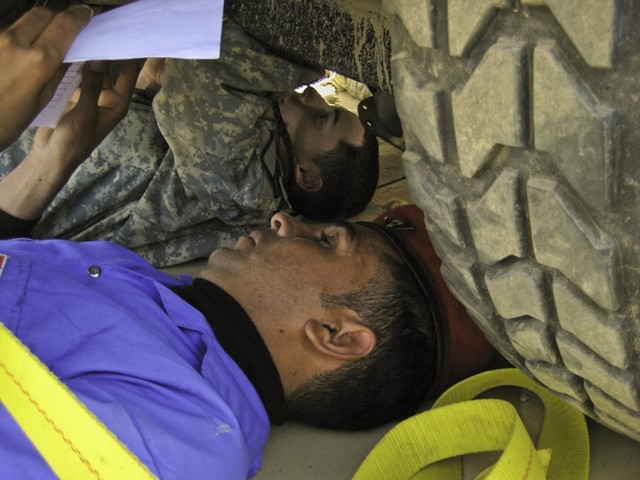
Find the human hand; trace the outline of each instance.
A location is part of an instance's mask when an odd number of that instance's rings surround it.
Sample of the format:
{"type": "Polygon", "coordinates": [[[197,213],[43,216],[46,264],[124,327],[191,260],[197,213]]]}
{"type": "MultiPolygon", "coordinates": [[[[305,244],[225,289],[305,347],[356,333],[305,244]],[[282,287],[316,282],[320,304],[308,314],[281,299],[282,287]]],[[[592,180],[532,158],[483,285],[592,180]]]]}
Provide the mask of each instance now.
{"type": "Polygon", "coordinates": [[[0,124],[0,151],[4,150],[25,130],[36,115],[51,99],[68,66],[61,64],[73,41],[91,18],[91,10],[84,6],[77,6],[58,13],[45,8],[33,8],[0,34],[0,124]]]}
{"type": "Polygon", "coordinates": [[[90,61],[84,66],[82,84],[68,105],[66,111],[55,128],[40,127],[36,133],[32,150],[29,155],[40,159],[65,171],[69,174],[82,162],[126,114],[139,72],[136,60],[130,60],[121,63],[118,77],[114,86],[104,61],[90,61]]]}
{"type": "Polygon", "coordinates": [[[11,215],[25,220],[36,219],[41,215],[78,166],[91,152],[107,134],[126,114],[139,69],[135,60],[123,62],[116,83],[112,86],[110,77],[105,71],[105,62],[90,62],[85,65],[79,96],[72,100],[67,108],[67,112],[60,120],[55,129],[41,127],[36,133],[32,150],[16,168],[0,180],[0,209],[11,215]]]}
{"type": "Polygon", "coordinates": [[[162,87],[165,67],[167,60],[166,58],[147,58],[139,75],[136,87],[142,89],[149,89],[157,92],[162,87]]]}

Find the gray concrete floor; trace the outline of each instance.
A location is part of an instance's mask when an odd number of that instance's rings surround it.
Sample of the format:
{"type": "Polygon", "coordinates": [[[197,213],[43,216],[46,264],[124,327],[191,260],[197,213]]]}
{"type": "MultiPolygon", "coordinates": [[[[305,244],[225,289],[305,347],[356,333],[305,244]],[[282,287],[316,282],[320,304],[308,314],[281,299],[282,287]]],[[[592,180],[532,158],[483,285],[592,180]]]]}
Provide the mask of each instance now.
{"type": "MultiPolygon", "coordinates": [[[[262,468],[256,476],[255,480],[335,480],[350,479],[367,454],[392,425],[383,427],[366,432],[332,432],[292,423],[273,429],[266,449],[262,468]]],[[[640,444],[628,438],[618,434],[591,420],[587,420],[590,437],[590,480],[637,480],[640,476],[640,444]]],[[[477,474],[479,469],[470,461],[469,473],[477,474]]],[[[542,422],[542,415],[535,413],[532,418],[542,422]]],[[[467,473],[464,478],[474,478],[467,473]]],[[[467,466],[467,461],[463,459],[463,465],[467,466]]]]}

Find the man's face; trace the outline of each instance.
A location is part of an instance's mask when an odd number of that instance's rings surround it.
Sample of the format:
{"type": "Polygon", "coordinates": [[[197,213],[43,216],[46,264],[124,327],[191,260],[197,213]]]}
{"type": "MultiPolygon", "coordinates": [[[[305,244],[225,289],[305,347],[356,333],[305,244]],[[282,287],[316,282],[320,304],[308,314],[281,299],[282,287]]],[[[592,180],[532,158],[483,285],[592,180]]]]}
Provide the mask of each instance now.
{"type": "Polygon", "coordinates": [[[392,248],[380,234],[365,227],[347,223],[315,228],[281,213],[272,217],[271,229],[255,232],[239,239],[232,248],[218,248],[210,255],[207,268],[198,275],[216,284],[230,295],[241,305],[252,320],[270,352],[282,380],[285,392],[289,392],[319,373],[337,368],[347,361],[342,353],[346,349],[346,359],[353,355],[366,355],[370,349],[375,347],[375,335],[366,327],[362,325],[357,313],[345,307],[326,307],[322,301],[322,295],[342,295],[359,290],[378,273],[382,251],[394,256],[392,248]]]}
{"type": "Polygon", "coordinates": [[[320,308],[320,294],[341,294],[358,290],[373,277],[377,270],[382,252],[393,255],[392,249],[378,233],[364,227],[347,223],[333,224],[323,228],[312,227],[284,214],[276,214],[271,221],[271,229],[253,232],[250,236],[240,238],[233,248],[219,248],[211,254],[207,268],[201,275],[217,284],[233,296],[247,311],[252,318],[257,314],[263,314],[265,308],[269,308],[271,314],[295,318],[294,311],[304,312],[320,308]]]}
{"type": "Polygon", "coordinates": [[[281,112],[294,146],[298,160],[307,161],[311,160],[318,155],[333,150],[341,140],[355,146],[361,146],[364,141],[364,129],[356,115],[342,108],[329,106],[313,87],[307,87],[302,94],[294,93],[287,97],[281,105],[281,112]]]}

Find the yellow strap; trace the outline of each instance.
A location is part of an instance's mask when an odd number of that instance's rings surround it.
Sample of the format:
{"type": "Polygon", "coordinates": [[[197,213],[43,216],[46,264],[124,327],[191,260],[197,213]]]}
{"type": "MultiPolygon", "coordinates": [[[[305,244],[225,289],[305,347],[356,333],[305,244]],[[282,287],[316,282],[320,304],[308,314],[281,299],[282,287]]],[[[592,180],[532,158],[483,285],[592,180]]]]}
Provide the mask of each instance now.
{"type": "Polygon", "coordinates": [[[423,480],[427,479],[458,480],[462,478],[462,455],[476,452],[503,451],[499,461],[475,478],[491,480],[544,479],[557,480],[562,479],[587,480],[589,468],[589,441],[586,423],[582,414],[515,369],[506,369],[482,373],[457,384],[444,393],[435,403],[432,410],[422,413],[400,423],[387,433],[368,455],[354,476],[354,480],[423,480]],[[525,388],[539,396],[545,408],[545,415],[537,446],[534,446],[514,407],[510,403],[500,400],[470,400],[485,391],[498,386],[513,386],[525,388]]]}
{"type": "Polygon", "coordinates": [[[25,432],[59,478],[140,479],[155,478],[147,468],[80,402],[70,390],[0,322],[0,399],[25,432]]]}

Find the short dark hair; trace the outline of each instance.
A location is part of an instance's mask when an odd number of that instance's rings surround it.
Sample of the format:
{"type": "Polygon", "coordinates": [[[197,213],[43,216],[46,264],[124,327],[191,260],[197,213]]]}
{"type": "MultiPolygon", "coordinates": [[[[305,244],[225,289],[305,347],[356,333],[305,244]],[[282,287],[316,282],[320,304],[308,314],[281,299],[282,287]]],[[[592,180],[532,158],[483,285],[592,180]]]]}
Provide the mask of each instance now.
{"type": "Polygon", "coordinates": [[[406,418],[414,413],[425,399],[435,381],[437,360],[437,338],[427,302],[405,266],[399,261],[384,253],[375,276],[360,290],[337,296],[323,296],[322,301],[325,308],[344,306],[352,309],[360,315],[365,325],[372,329],[378,340],[373,351],[365,357],[348,363],[334,370],[319,374],[296,389],[287,396],[288,418],[324,428],[347,430],[363,430],[395,420],[406,418]]]}
{"type": "Polygon", "coordinates": [[[376,189],[379,175],[378,142],[374,134],[366,132],[363,146],[357,147],[341,140],[334,149],[317,156],[313,160],[320,170],[323,181],[323,187],[318,192],[309,192],[302,189],[295,181],[291,181],[288,191],[288,199],[295,212],[313,220],[327,222],[351,217],[362,211],[370,201],[376,189]]]}

